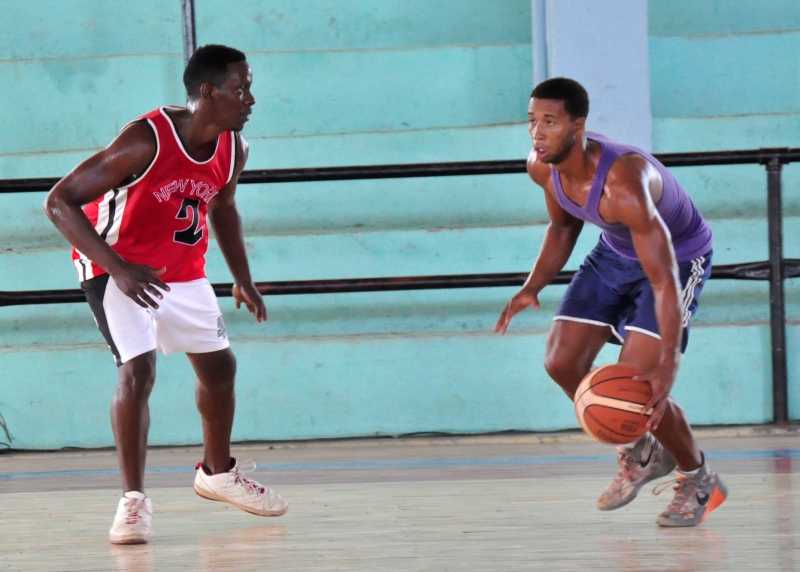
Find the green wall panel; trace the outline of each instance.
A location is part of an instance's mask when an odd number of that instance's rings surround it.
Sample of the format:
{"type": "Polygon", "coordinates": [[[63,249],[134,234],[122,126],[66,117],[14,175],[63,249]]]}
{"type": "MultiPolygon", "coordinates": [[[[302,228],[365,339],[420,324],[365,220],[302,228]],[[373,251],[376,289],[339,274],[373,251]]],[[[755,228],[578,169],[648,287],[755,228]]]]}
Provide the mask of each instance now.
{"type": "Polygon", "coordinates": [[[161,0],[139,0],[135,2],[110,2],[106,0],[0,0],[0,60],[19,59],[102,57],[149,53],[180,55],[182,51],[181,22],[181,2],[165,2],[161,0]]]}
{"type": "MultiPolygon", "coordinates": [[[[238,411],[233,440],[298,439],[438,431],[464,433],[510,430],[554,430],[577,427],[572,407],[542,369],[544,334],[514,334],[501,337],[486,333],[481,335],[377,337],[364,336],[275,341],[270,343],[234,342],[239,364],[237,385],[238,411]],[[304,396],[298,408],[298,395],[304,396]]],[[[5,374],[0,380],[0,405],[18,448],[57,448],[67,446],[111,446],[108,407],[115,383],[115,371],[105,347],[95,347],[47,348],[0,352],[0,364],[5,374]],[[35,376],[28,364],[37,363],[35,376]]],[[[695,424],[758,423],[767,421],[771,412],[768,373],[763,358],[768,347],[768,328],[761,326],[731,328],[697,328],[693,335],[693,351],[687,354],[674,394],[695,424]],[[725,358],[715,349],[722,345],[731,351],[725,358]]],[[[151,445],[198,443],[201,438],[200,423],[193,401],[193,375],[183,355],[160,357],[159,376],[151,400],[151,445]]],[[[609,345],[598,362],[614,361],[617,350],[609,345]]]]}
{"type": "Polygon", "coordinates": [[[248,168],[277,168],[357,165],[519,159],[527,157],[531,145],[525,122],[512,124],[392,130],[384,132],[363,132],[335,134],[264,137],[244,132],[251,146],[248,168]]]}
{"type": "MultiPolygon", "coordinates": [[[[243,310],[235,311],[231,298],[220,299],[230,335],[235,339],[265,342],[286,339],[349,336],[384,336],[424,334],[485,334],[491,331],[503,307],[515,292],[515,287],[461,290],[278,296],[266,297],[270,320],[259,325],[243,310]]],[[[92,345],[102,342],[87,306],[82,304],[5,307],[0,318],[0,347],[7,349],[92,345]],[[63,334],[68,328],[69,336],[63,334]]],[[[767,325],[769,317],[769,294],[766,282],[745,282],[712,280],[704,287],[699,310],[692,323],[698,327],[767,325]]],[[[514,319],[511,332],[547,332],[566,286],[551,286],[541,293],[541,312],[526,311],[514,319]]],[[[800,321],[800,281],[790,281],[787,285],[787,314],[791,322],[800,321]]]]}
{"type": "MultiPolygon", "coordinates": [[[[495,176],[455,177],[262,185],[240,185],[237,196],[246,234],[251,236],[347,233],[425,229],[500,227],[541,224],[547,221],[542,191],[523,174],[495,176]]],[[[755,165],[673,168],[675,174],[702,213],[711,221],[730,219],[756,221],[762,228],[766,214],[766,174],[763,167],[755,165]]],[[[64,248],[64,240],[44,217],[40,207],[45,193],[0,196],[0,206],[7,215],[0,219],[0,240],[6,252],[20,253],[43,248],[64,248]]],[[[796,217],[800,212],[800,165],[789,164],[783,174],[785,216],[796,217]]],[[[727,240],[720,235],[717,245],[725,245],[727,240]]],[[[794,249],[794,241],[787,241],[787,249],[794,249]]],[[[756,238],[757,244],[766,239],[765,234],[756,238]]]]}
{"type": "MultiPolygon", "coordinates": [[[[252,136],[248,126],[243,133],[251,146],[247,169],[306,167],[364,164],[384,164],[424,162],[520,159],[526,157],[530,149],[530,142],[525,124],[409,129],[382,132],[365,132],[311,136],[278,136],[272,137],[252,136]]],[[[107,141],[95,148],[76,151],[29,152],[0,154],[0,176],[7,178],[60,177],[111,140],[115,133],[112,126],[97,126],[109,137],[107,141]]],[[[121,124],[136,116],[138,110],[119,118],[121,124]]]]}
{"type": "Polygon", "coordinates": [[[530,46],[526,45],[462,47],[389,51],[357,51],[255,54],[248,59],[254,71],[253,91],[258,103],[247,129],[249,137],[304,135],[463,126],[517,122],[524,116],[530,91],[530,46]]]}
{"type": "Polygon", "coordinates": [[[684,37],[650,38],[651,102],[653,117],[693,117],[788,113],[800,113],[800,59],[792,56],[800,51],[800,31],[790,33],[724,36],[720,37],[684,37]]]}
{"type": "Polygon", "coordinates": [[[531,43],[531,5],[529,0],[505,0],[497,3],[478,0],[380,0],[305,0],[301,3],[282,0],[195,0],[199,43],[226,43],[248,52],[314,50],[379,49],[419,46],[531,43]]]}
{"type": "MultiPolygon", "coordinates": [[[[530,146],[524,120],[531,80],[530,1],[314,0],[298,4],[281,0],[197,0],[198,41],[228,43],[246,51],[255,73],[256,113],[244,132],[251,144],[250,168],[525,158],[530,146]]],[[[220,301],[240,363],[236,440],[289,439],[437,431],[555,430],[576,426],[571,406],[542,370],[544,340],[564,286],[544,290],[541,311],[520,314],[505,338],[490,332],[513,288],[269,297],[270,321],[258,325],[226,297],[220,301]]],[[[545,217],[541,191],[522,175],[243,186],[238,195],[255,276],[260,280],[527,271],[538,251],[545,217]]],[[[131,6],[91,0],[1,2],[0,79],[13,90],[1,110],[0,177],[60,176],[111,140],[122,124],[160,104],[183,103],[180,4],[146,1],[131,6]]],[[[800,146],[798,60],[800,10],[788,0],[649,1],[654,147],[657,152],[800,146]]],[[[19,447],[107,446],[112,443],[107,407],[115,384],[115,369],[85,304],[0,307],[0,406],[19,447]]],[[[674,395],[696,424],[763,423],[772,418],[767,283],[711,280],[706,286],[674,395]]],[[[673,170],[714,228],[716,264],[766,259],[765,173],[758,165],[673,170]]],[[[0,290],[77,287],[66,244],[40,213],[41,194],[0,196],[0,290]]],[[[183,355],[159,359],[159,378],[152,400],[153,444],[197,443],[202,433],[193,401],[193,375],[183,355]]],[[[790,414],[800,419],[800,333],[800,280],[786,282],[789,335],[790,414]]],[[[800,233],[800,168],[790,165],[784,170],[786,257],[800,257],[800,245],[790,238],[800,233]]],[[[207,269],[213,282],[231,280],[213,241],[207,269]]],[[[568,266],[574,268],[593,245],[599,232],[587,227],[568,266]]],[[[618,348],[607,346],[597,362],[613,362],[618,348]]]]}
{"type": "MultiPolygon", "coordinates": [[[[113,58],[81,58],[61,60],[32,60],[0,62],[0,82],[15,88],[14,105],[0,105],[0,124],[5,132],[19,135],[0,138],[0,156],[12,154],[100,148],[108,144],[122,127],[129,121],[159,105],[167,103],[183,103],[185,99],[180,78],[182,61],[179,56],[144,55],[113,58]]],[[[0,173],[0,177],[7,178],[6,173],[0,173]]]]}
{"type": "Polygon", "coordinates": [[[800,28],[800,13],[796,0],[648,0],[649,32],[651,36],[668,36],[723,35],[747,33],[793,31],[800,28]]]}
{"type": "Polygon", "coordinates": [[[752,149],[767,147],[800,147],[800,113],[775,113],[770,115],[752,114],[737,116],[699,117],[668,117],[654,118],[653,127],[653,152],[683,152],[752,149]]]}
{"type": "MultiPolygon", "coordinates": [[[[538,252],[544,225],[499,227],[270,236],[247,236],[246,241],[254,276],[258,280],[284,280],[488,272],[521,272],[529,270],[538,252]]],[[[6,251],[0,253],[0,290],[28,289],[33,279],[41,289],[75,287],[76,274],[69,259],[69,251],[66,245],[60,249],[43,249],[20,252],[6,251]]],[[[767,257],[767,221],[726,219],[712,222],[715,239],[714,263],[725,264],[763,260],[767,257]]],[[[596,242],[599,232],[596,228],[586,227],[567,266],[574,269],[596,242]]],[[[230,281],[229,273],[213,241],[208,255],[207,274],[212,281],[230,281]]],[[[800,218],[787,218],[784,225],[787,236],[800,231],[800,218]]],[[[786,244],[786,257],[796,257],[798,247],[793,241],[786,244]]]]}
{"type": "Polygon", "coordinates": [[[465,227],[522,225],[546,222],[546,216],[542,192],[525,174],[515,175],[430,178],[275,185],[240,189],[237,201],[241,210],[249,215],[244,224],[249,234],[293,234],[361,231],[365,230],[438,229],[465,227]]]}
{"type": "MultiPolygon", "coordinates": [[[[795,420],[800,419],[800,313],[796,312],[789,312],[789,317],[791,321],[787,324],[787,341],[786,352],[789,384],[788,391],[788,399],[789,419],[795,420]]],[[[798,281],[791,281],[795,283],[798,281]]]]}

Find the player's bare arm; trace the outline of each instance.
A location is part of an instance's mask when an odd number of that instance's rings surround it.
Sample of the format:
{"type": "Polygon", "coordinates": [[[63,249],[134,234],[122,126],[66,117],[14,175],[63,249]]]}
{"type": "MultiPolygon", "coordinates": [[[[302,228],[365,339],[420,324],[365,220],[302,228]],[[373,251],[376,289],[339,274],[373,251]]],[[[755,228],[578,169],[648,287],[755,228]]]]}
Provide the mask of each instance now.
{"type": "Polygon", "coordinates": [[[516,294],[503,310],[493,330],[504,335],[513,316],[529,306],[539,310],[538,293],[554,279],[568,261],[583,227],[583,221],[574,217],[562,209],[556,200],[552,185],[550,167],[537,160],[533,151],[529,156],[527,164],[528,173],[532,180],[544,189],[544,195],[550,220],[545,232],[539,254],[532,270],[519,293],[516,294]]]}
{"type": "Polygon", "coordinates": [[[532,272],[523,288],[535,289],[537,293],[551,282],[563,268],[573,251],[578,238],[583,228],[584,222],[568,213],[558,204],[555,193],[550,166],[536,160],[535,155],[531,154],[528,160],[528,171],[533,181],[543,188],[545,201],[550,221],[546,229],[541,248],[532,272]]]}
{"type": "Polygon", "coordinates": [[[233,294],[238,309],[243,302],[259,323],[267,319],[267,311],[261,295],[253,282],[245,249],[240,215],[235,200],[235,194],[239,176],[244,169],[249,152],[249,146],[240,133],[236,134],[236,162],[232,178],[209,205],[208,216],[221,251],[234,278],[233,294]]]}
{"type": "Polygon", "coordinates": [[[609,172],[606,182],[606,192],[601,203],[601,215],[609,222],[616,222],[626,225],[630,230],[634,246],[643,268],[652,286],[655,298],[655,307],[661,341],[661,353],[659,363],[655,369],[641,374],[638,378],[650,381],[654,395],[644,409],[655,408],[649,424],[656,428],[666,407],[668,397],[675,380],[681,355],[680,346],[682,332],[678,268],[670,235],[656,209],[651,190],[659,188],[660,174],[642,157],[630,154],[619,158],[609,172]]]}
{"type": "Polygon", "coordinates": [[[46,198],[43,207],[48,217],[70,243],[109,273],[121,291],[143,307],[159,307],[153,298],[163,298],[158,288],[168,291],[169,287],[157,277],[164,270],[125,261],[102,239],[83,212],[82,207],[99,198],[110,190],[133,181],[144,173],[155,157],[157,145],[153,131],[146,122],[138,121],[128,126],[105,148],[82,163],[56,184],[46,198]]]}

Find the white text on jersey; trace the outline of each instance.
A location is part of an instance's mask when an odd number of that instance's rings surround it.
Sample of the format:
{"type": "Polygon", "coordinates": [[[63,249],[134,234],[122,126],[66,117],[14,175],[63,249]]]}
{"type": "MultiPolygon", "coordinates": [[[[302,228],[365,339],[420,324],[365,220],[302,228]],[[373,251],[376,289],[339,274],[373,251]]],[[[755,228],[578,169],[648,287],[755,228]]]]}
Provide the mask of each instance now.
{"type": "Polygon", "coordinates": [[[159,189],[153,193],[159,203],[169,200],[172,194],[177,193],[183,194],[187,187],[191,184],[191,189],[187,196],[194,196],[207,203],[219,192],[216,188],[201,181],[197,182],[189,179],[182,179],[180,180],[175,180],[159,189]]]}

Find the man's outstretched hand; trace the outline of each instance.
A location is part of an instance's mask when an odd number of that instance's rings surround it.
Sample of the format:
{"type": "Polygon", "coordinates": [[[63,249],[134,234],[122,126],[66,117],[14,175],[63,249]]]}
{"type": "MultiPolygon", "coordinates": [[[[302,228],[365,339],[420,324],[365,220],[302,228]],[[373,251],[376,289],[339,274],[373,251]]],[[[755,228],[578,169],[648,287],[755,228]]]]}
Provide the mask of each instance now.
{"type": "Polygon", "coordinates": [[[537,293],[527,289],[523,288],[520,292],[515,295],[502,311],[498,320],[494,328],[494,333],[505,334],[512,318],[518,313],[524,309],[530,306],[537,310],[540,308],[537,293]]]}

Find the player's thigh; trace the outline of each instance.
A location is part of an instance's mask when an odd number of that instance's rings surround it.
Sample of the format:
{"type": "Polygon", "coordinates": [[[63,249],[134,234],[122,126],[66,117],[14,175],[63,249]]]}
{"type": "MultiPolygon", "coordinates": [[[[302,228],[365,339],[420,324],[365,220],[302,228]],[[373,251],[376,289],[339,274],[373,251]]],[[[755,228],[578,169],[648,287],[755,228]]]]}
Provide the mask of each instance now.
{"type": "Polygon", "coordinates": [[[219,350],[210,352],[198,353],[187,353],[187,355],[200,383],[209,388],[213,388],[232,387],[236,372],[236,360],[231,348],[226,348],[219,350]]]}
{"type": "Polygon", "coordinates": [[[132,397],[146,400],[149,396],[155,382],[156,372],[156,350],[150,350],[134,357],[121,364],[118,368],[118,377],[117,398],[122,397],[132,397]]]}
{"type": "Polygon", "coordinates": [[[156,339],[151,310],[140,306],[117,288],[115,282],[106,274],[86,282],[82,285],[98,326],[116,359],[118,367],[139,356],[156,349],[156,339]]]}
{"type": "Polygon", "coordinates": [[[629,261],[623,259],[600,241],[582,264],[571,281],[561,301],[548,337],[545,366],[553,378],[562,383],[554,374],[575,376],[577,372],[588,372],[603,345],[613,338],[621,343],[623,338],[616,332],[622,315],[629,302],[622,286],[634,271],[642,272],[629,261]]]}
{"type": "MultiPolygon", "coordinates": [[[[691,319],[698,308],[700,294],[711,272],[711,261],[712,253],[710,252],[693,260],[678,263],[681,290],[680,299],[682,318],[682,328],[680,346],[681,353],[685,353],[688,344],[691,319]]],[[[646,339],[648,336],[660,342],[658,319],[656,309],[655,294],[649,281],[644,281],[639,289],[634,302],[635,311],[632,318],[625,325],[626,341],[630,334],[639,333],[646,337],[642,340],[635,340],[631,343],[637,346],[650,346],[654,343],[646,339]]],[[[629,357],[634,357],[628,351],[629,357]]]]}
{"type": "Polygon", "coordinates": [[[230,347],[221,311],[212,287],[206,278],[194,281],[179,283],[170,283],[170,291],[164,293],[164,297],[160,302],[160,308],[154,312],[154,317],[158,348],[164,355],[176,352],[195,353],[207,353],[222,350],[230,347]]]}
{"type": "Polygon", "coordinates": [[[635,366],[642,371],[654,368],[658,363],[661,355],[662,341],[656,334],[646,333],[644,331],[628,330],[620,354],[619,361],[629,363],[635,366]]]}
{"type": "Polygon", "coordinates": [[[584,375],[591,369],[595,359],[605,343],[609,341],[612,331],[608,325],[604,325],[562,318],[553,321],[548,337],[546,347],[545,366],[549,374],[560,382],[564,381],[576,387],[584,375]]]}

